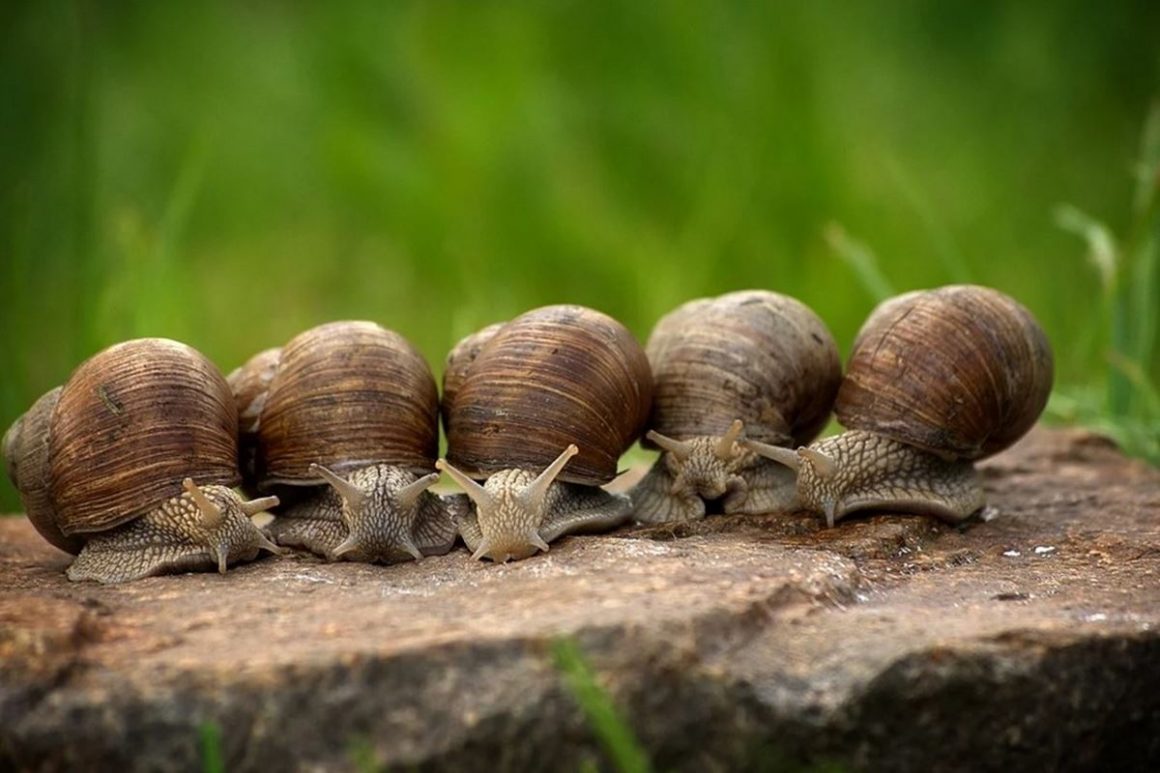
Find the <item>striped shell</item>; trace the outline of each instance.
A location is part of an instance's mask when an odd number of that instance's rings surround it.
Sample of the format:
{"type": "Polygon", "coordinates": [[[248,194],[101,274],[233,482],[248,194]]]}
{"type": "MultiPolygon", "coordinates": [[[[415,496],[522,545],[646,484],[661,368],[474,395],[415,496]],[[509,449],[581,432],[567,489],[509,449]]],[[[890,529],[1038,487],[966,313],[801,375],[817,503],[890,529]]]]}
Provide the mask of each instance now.
{"type": "Polygon", "coordinates": [[[847,428],[871,431],[951,459],[980,459],[1007,448],[1030,429],[1044,408],[1053,382],[1053,355],[1046,335],[1026,308],[997,290],[969,284],[908,293],[883,302],[870,316],[855,341],[835,408],[839,421],[847,428]]]}
{"type": "Polygon", "coordinates": [[[271,364],[276,355],[268,354],[252,366],[248,362],[234,380],[248,430],[257,432],[255,471],[260,486],[276,484],[309,485],[324,482],[308,469],[313,462],[341,473],[376,463],[394,464],[420,474],[432,472],[438,448],[438,398],[434,379],[423,356],[403,337],[372,322],[347,321],[324,324],[303,332],[282,347],[265,394],[248,389],[271,364]]]}
{"type": "Polygon", "coordinates": [[[605,483],[617,475],[617,460],[642,431],[651,400],[652,380],[645,354],[630,332],[610,316],[582,306],[558,305],[532,310],[494,330],[466,365],[455,363],[454,352],[470,353],[473,346],[470,337],[455,348],[448,370],[452,386],[445,387],[444,410],[448,440],[448,461],[478,480],[506,468],[543,469],[573,442],[580,450],[560,475],[559,480],[592,485],[605,483]]]}
{"type": "Polygon", "coordinates": [[[814,438],[825,425],[841,379],[841,363],[834,340],[822,320],[804,304],[788,296],[758,289],[689,301],[659,320],[645,346],[655,379],[655,393],[649,428],[679,441],[699,436],[723,436],[736,418],[744,422],[746,438],[768,443],[802,445],[814,438]]]}

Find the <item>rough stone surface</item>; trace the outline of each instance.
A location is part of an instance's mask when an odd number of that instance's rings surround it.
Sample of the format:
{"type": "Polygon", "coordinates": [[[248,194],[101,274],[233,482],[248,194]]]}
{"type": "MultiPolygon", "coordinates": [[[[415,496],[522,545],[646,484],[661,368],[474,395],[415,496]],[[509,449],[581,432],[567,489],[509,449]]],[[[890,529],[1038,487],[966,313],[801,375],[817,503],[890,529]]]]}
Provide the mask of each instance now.
{"type": "Polygon", "coordinates": [[[154,578],[116,587],[69,583],[62,574],[69,558],[40,540],[23,518],[0,520],[0,769],[201,769],[200,731],[210,723],[220,728],[220,750],[229,771],[286,769],[461,768],[552,770],[610,763],[554,664],[551,645],[559,637],[573,638],[659,769],[798,769],[832,765],[851,770],[1056,769],[1160,769],[1160,472],[1120,456],[1108,442],[1082,432],[1037,430],[1018,446],[983,465],[994,518],[955,528],[922,517],[886,515],[850,520],[829,531],[805,516],[715,517],[683,526],[627,529],[608,536],[563,539],[546,555],[502,566],[471,561],[464,550],[395,567],[324,563],[312,557],[269,558],[228,572],[154,578]]]}

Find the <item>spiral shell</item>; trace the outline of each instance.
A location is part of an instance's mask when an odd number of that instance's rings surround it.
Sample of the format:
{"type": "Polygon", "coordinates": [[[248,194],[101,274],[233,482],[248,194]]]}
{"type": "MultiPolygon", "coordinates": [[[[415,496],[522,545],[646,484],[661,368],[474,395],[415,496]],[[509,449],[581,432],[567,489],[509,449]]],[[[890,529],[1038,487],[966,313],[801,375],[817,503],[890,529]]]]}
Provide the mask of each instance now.
{"type": "Polygon", "coordinates": [[[234,400],[222,375],[202,354],[184,344],[164,339],[137,339],[112,346],[81,364],[62,387],[45,394],[7,433],[3,444],[9,472],[20,491],[35,527],[54,545],[76,553],[84,543],[77,535],[108,530],[127,522],[181,493],[183,478],[192,477],[204,485],[235,485],[239,479],[236,454],[237,416],[234,400]]]}
{"type": "Polygon", "coordinates": [[[494,331],[461,375],[453,376],[453,386],[444,402],[450,463],[479,480],[507,468],[542,470],[574,443],[580,450],[560,475],[559,480],[590,485],[603,484],[616,476],[618,458],[637,438],[647,417],[652,393],[652,380],[646,356],[627,328],[607,315],[582,306],[558,305],[531,310],[494,331]]]}
{"type": "Polygon", "coordinates": [[[978,460],[1007,448],[1029,430],[1043,410],[1052,386],[1053,356],[1045,334],[1028,310],[1000,291],[978,286],[958,285],[906,294],[883,302],[870,316],[855,341],[835,407],[838,419],[846,428],[870,431],[931,452],[947,459],[978,460]]]}
{"type": "MultiPolygon", "coordinates": [[[[323,482],[309,468],[316,463],[341,473],[377,463],[393,464],[419,474],[432,472],[438,447],[438,399],[435,381],[425,360],[405,338],[372,322],[352,321],[324,324],[301,333],[283,347],[266,394],[250,398],[249,406],[262,402],[258,413],[256,473],[261,485],[283,484],[304,485],[323,482]]],[[[249,382],[240,374],[235,387],[249,382]]]]}
{"type": "Polygon", "coordinates": [[[49,488],[50,478],[48,465],[51,435],[50,430],[51,418],[63,387],[57,387],[42,396],[27,412],[16,421],[4,436],[3,451],[9,477],[20,492],[26,515],[37,530],[50,544],[75,555],[83,548],[84,540],[78,536],[68,537],[57,526],[54,506],[49,488]]]}
{"type": "Polygon", "coordinates": [[[734,419],[742,419],[749,439],[776,444],[804,444],[816,436],[825,425],[841,378],[841,365],[835,342],[821,319],[804,304],[787,296],[760,289],[689,301],[659,320],[645,346],[655,379],[655,392],[649,428],[674,439],[725,435],[734,419]]]}

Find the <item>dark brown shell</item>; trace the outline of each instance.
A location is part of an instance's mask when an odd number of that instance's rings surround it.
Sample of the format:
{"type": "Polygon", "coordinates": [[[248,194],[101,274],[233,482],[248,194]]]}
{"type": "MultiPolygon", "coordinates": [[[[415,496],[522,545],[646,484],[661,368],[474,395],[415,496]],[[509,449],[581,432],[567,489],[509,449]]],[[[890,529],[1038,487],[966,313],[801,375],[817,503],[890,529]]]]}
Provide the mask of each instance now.
{"type": "Polygon", "coordinates": [[[883,302],[868,318],[854,344],[836,406],[837,417],[845,427],[875,432],[938,454],[946,458],[977,459],[1002,451],[1027,432],[1042,412],[1053,382],[1053,355],[1047,337],[1029,311],[1007,295],[990,288],[965,284],[909,293],[883,302]]]}
{"type": "Polygon", "coordinates": [[[259,420],[257,467],[262,485],[322,483],[308,470],[311,463],[322,464],[340,473],[375,463],[394,464],[421,474],[433,471],[438,448],[438,395],[433,375],[421,354],[403,337],[372,322],[353,321],[324,324],[301,333],[285,345],[259,420]]]}
{"type": "Polygon", "coordinates": [[[80,365],[64,386],[52,414],[49,457],[50,489],[60,531],[65,535],[102,531],[124,523],[181,493],[183,478],[192,477],[198,484],[235,486],[239,481],[236,452],[237,414],[234,399],[223,376],[209,360],[188,345],[165,339],[138,339],[111,346],[80,365]]]}
{"type": "Polygon", "coordinates": [[[617,461],[643,429],[651,401],[652,381],[645,353],[627,329],[609,316],[581,306],[564,305],[539,308],[519,316],[494,333],[468,368],[451,401],[445,401],[450,463],[478,480],[501,470],[515,468],[538,470],[548,465],[570,444],[575,443],[580,450],[559,475],[560,480],[593,485],[610,481],[617,473],[617,461]]]}
{"type": "Polygon", "coordinates": [[[83,547],[84,539],[65,536],[56,523],[56,516],[49,488],[49,469],[48,465],[51,434],[49,430],[52,415],[62,388],[57,387],[44,395],[23,415],[16,421],[4,436],[3,451],[9,477],[20,493],[27,517],[43,538],[60,549],[77,555],[83,547]]]}
{"type": "Polygon", "coordinates": [[[836,344],[822,320],[804,304],[788,296],[761,290],[749,290],[689,301],[659,320],[645,346],[655,379],[655,392],[649,428],[678,440],[699,436],[721,436],[735,419],[743,419],[747,438],[774,444],[806,444],[825,426],[841,379],[841,363],[836,344]]]}
{"type": "MultiPolygon", "coordinates": [[[[468,369],[478,356],[483,347],[506,323],[501,322],[489,325],[465,337],[456,344],[449,353],[445,361],[442,382],[442,406],[446,409],[454,400],[455,396],[465,377],[468,369]]],[[[444,415],[444,424],[449,420],[445,410],[444,415]]]]}

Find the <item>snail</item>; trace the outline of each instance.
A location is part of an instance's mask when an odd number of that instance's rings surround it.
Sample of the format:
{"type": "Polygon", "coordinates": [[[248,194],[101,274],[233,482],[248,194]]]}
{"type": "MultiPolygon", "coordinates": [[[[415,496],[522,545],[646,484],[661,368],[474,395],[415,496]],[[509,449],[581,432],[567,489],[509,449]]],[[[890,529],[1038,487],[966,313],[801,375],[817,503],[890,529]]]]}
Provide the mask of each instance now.
{"type": "Polygon", "coordinates": [[[245,502],[230,488],[239,481],[236,452],[238,412],[223,376],[202,354],[182,343],[149,337],[113,345],[82,363],[64,384],[43,395],[4,435],[3,452],[9,476],[20,492],[31,523],[48,542],[77,556],[66,572],[69,579],[122,582],[158,574],[213,567],[224,573],[228,564],[255,559],[260,550],[281,552],[248,518],[278,503],[274,496],[245,502]]]}
{"type": "Polygon", "coordinates": [[[616,477],[618,457],[635,441],[648,415],[653,383],[644,352],[626,328],[607,315],[582,306],[562,305],[534,309],[507,323],[485,329],[455,346],[445,367],[443,410],[448,441],[448,458],[437,463],[464,489],[474,506],[458,516],[459,532],[476,559],[486,557],[497,562],[524,558],[549,549],[549,543],[564,534],[608,530],[626,521],[632,507],[628,497],[598,488],[616,477]]]}
{"type": "Polygon", "coordinates": [[[438,400],[435,381],[423,356],[403,337],[372,322],[350,321],[324,324],[301,333],[280,349],[261,352],[229,376],[242,415],[242,449],[251,449],[251,484],[261,491],[276,490],[288,503],[269,528],[279,545],[304,548],[327,558],[390,563],[449,551],[456,537],[455,523],[443,500],[426,490],[440,478],[433,468],[438,448],[438,400]]]}
{"type": "Polygon", "coordinates": [[[689,301],[658,321],[645,347],[655,379],[655,395],[644,446],[658,448],[663,452],[646,476],[631,491],[637,521],[648,523],[701,519],[709,507],[728,513],[756,513],[786,509],[794,503],[794,473],[747,448],[741,436],[769,445],[798,445],[814,439],[826,423],[841,377],[841,366],[836,344],[821,319],[804,304],[787,296],[760,289],[689,301]]]}
{"type": "Polygon", "coordinates": [[[1030,312],[1013,299],[994,289],[968,284],[908,293],[886,301],[873,311],[855,340],[835,406],[836,417],[848,431],[792,451],[749,441],[746,446],[797,471],[796,490],[801,507],[824,515],[828,525],[853,512],[870,509],[925,513],[952,523],[961,522],[983,507],[986,500],[973,462],[1006,449],[1029,430],[1043,410],[1052,386],[1053,360],[1048,339],[1030,312]]]}

